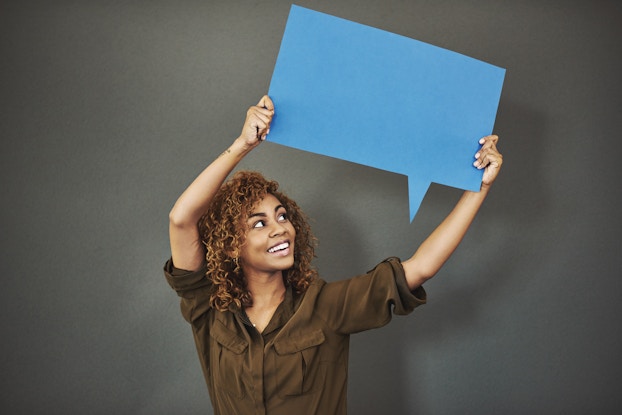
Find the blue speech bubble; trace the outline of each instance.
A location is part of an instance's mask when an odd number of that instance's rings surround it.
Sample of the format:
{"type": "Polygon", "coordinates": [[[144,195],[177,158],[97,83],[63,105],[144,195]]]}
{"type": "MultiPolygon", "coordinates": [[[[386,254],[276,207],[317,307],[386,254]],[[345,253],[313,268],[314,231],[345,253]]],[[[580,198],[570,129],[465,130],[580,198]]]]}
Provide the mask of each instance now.
{"type": "Polygon", "coordinates": [[[483,172],[472,166],[480,138],[492,133],[505,73],[503,69],[454,52],[399,35],[293,5],[289,15],[269,90],[276,109],[269,137],[271,142],[408,176],[410,217],[412,221],[431,182],[479,192],[483,172]]]}

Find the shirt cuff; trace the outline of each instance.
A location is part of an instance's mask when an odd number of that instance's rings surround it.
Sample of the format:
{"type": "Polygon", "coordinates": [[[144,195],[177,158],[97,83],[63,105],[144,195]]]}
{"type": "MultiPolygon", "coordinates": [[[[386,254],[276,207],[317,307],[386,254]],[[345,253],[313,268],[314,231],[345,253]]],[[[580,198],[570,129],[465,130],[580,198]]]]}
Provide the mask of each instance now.
{"type": "Polygon", "coordinates": [[[396,257],[392,257],[382,261],[390,264],[393,269],[394,276],[400,301],[399,303],[396,302],[393,313],[397,315],[404,315],[410,313],[418,306],[426,304],[427,300],[427,294],[425,290],[422,286],[417,287],[415,290],[411,291],[408,286],[400,259],[396,257]]]}
{"type": "Polygon", "coordinates": [[[210,284],[205,276],[207,268],[205,263],[199,270],[194,271],[190,271],[177,268],[173,265],[172,259],[169,259],[164,266],[164,271],[165,277],[168,283],[173,289],[179,293],[190,290],[206,286],[210,284]]]}

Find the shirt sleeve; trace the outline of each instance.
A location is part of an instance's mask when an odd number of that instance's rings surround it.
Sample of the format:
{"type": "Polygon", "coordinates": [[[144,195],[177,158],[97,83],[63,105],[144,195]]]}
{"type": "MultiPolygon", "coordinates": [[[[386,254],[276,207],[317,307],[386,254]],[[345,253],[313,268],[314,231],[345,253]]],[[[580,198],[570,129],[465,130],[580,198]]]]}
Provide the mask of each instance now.
{"type": "Polygon", "coordinates": [[[182,314],[187,321],[191,323],[195,321],[210,309],[209,302],[209,294],[212,284],[205,276],[207,269],[205,265],[196,271],[189,271],[176,268],[173,263],[171,258],[164,264],[164,274],[168,283],[177,293],[181,298],[181,310],[182,314]]]}
{"type": "Polygon", "coordinates": [[[386,325],[391,319],[393,314],[402,315],[409,314],[418,306],[426,303],[427,299],[426,293],[423,287],[419,287],[411,292],[408,288],[403,268],[399,259],[394,257],[387,259],[365,274],[346,280],[326,284],[318,300],[317,310],[324,315],[326,323],[338,332],[350,334],[386,325]]]}

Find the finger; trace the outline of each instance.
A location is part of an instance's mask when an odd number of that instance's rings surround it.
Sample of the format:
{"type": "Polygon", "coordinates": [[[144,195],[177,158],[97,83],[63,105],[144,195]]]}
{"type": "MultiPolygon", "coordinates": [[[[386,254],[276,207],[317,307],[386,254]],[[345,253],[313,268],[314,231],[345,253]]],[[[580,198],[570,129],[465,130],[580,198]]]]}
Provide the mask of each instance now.
{"type": "Polygon", "coordinates": [[[261,120],[265,123],[270,123],[273,115],[272,113],[265,109],[261,109],[256,107],[253,107],[249,112],[249,118],[257,118],[261,120]]]}
{"type": "Polygon", "coordinates": [[[266,95],[265,97],[264,95],[264,107],[269,110],[273,112],[274,112],[274,104],[270,97],[266,95]]]}
{"type": "Polygon", "coordinates": [[[274,114],[274,110],[272,109],[266,108],[262,106],[258,105],[254,106],[251,106],[248,111],[248,113],[261,113],[266,115],[270,115],[270,116],[274,114]]]}
{"type": "Polygon", "coordinates": [[[483,167],[486,168],[494,168],[498,171],[500,169],[503,163],[503,158],[501,154],[497,152],[492,153],[488,154],[483,162],[483,167]]]}
{"type": "Polygon", "coordinates": [[[482,157],[479,164],[478,168],[480,169],[484,169],[488,167],[491,163],[493,159],[490,153],[484,153],[482,157]]]}
{"type": "Polygon", "coordinates": [[[482,147],[474,156],[476,160],[472,164],[479,169],[485,167],[485,162],[489,149],[482,147]]]}
{"type": "Polygon", "coordinates": [[[489,152],[499,153],[496,147],[496,143],[498,142],[498,137],[493,135],[484,137],[479,140],[481,146],[477,153],[473,157],[480,161],[482,157],[489,152]]]}
{"type": "Polygon", "coordinates": [[[496,145],[497,140],[498,142],[498,137],[494,136],[488,136],[483,138],[478,142],[482,145],[481,146],[477,153],[475,154],[475,158],[479,158],[481,154],[482,154],[489,151],[493,151],[497,152],[496,145]]]}
{"type": "Polygon", "coordinates": [[[255,117],[253,117],[248,120],[248,128],[249,138],[251,137],[255,138],[259,138],[260,134],[260,131],[262,131],[266,129],[266,123],[261,120],[262,119],[255,117]]]}
{"type": "Polygon", "coordinates": [[[264,122],[261,118],[257,118],[252,121],[251,122],[250,124],[253,129],[255,137],[256,138],[262,141],[266,139],[269,132],[270,123],[268,122],[264,122]]]}
{"type": "Polygon", "coordinates": [[[483,155],[480,159],[476,160],[473,165],[479,170],[484,169],[490,164],[490,161],[486,155],[483,155]]]}
{"type": "Polygon", "coordinates": [[[479,144],[481,145],[479,152],[480,152],[491,149],[491,148],[496,150],[496,143],[499,139],[495,137],[497,136],[488,136],[479,140],[479,144]]]}
{"type": "Polygon", "coordinates": [[[502,158],[501,154],[495,149],[493,148],[488,148],[479,151],[476,155],[476,159],[473,164],[473,165],[479,169],[486,168],[490,163],[495,162],[501,163],[502,158]]]}
{"type": "Polygon", "coordinates": [[[264,95],[260,100],[258,104],[257,105],[258,107],[267,109],[269,111],[274,111],[274,105],[272,101],[268,95],[264,95]]]}
{"type": "Polygon", "coordinates": [[[493,142],[491,143],[495,144],[498,142],[499,138],[497,135],[487,135],[489,136],[482,137],[479,141],[479,143],[483,145],[488,142],[493,142]]]}
{"type": "Polygon", "coordinates": [[[249,111],[249,119],[256,117],[257,118],[261,120],[265,123],[267,124],[268,128],[272,121],[274,114],[274,113],[266,109],[256,107],[252,107],[252,111],[249,111]]]}
{"type": "Polygon", "coordinates": [[[248,124],[253,128],[259,128],[261,129],[266,128],[267,124],[268,123],[261,118],[259,117],[251,117],[248,124]]]}
{"type": "Polygon", "coordinates": [[[250,120],[249,126],[256,132],[263,131],[267,129],[267,123],[262,120],[258,118],[253,118],[255,119],[250,120]]]}

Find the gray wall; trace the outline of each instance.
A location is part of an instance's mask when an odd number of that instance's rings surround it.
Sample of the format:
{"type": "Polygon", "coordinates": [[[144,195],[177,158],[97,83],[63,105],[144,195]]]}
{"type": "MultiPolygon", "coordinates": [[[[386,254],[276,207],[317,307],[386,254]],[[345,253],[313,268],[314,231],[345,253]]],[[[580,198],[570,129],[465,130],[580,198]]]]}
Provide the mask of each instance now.
{"type": "MultiPolygon", "coordinates": [[[[0,8],[1,262],[3,266],[1,329],[0,409],[7,414],[206,414],[211,410],[189,329],[179,313],[178,300],[163,279],[161,267],[168,255],[167,212],[189,181],[239,134],[246,108],[267,91],[290,5],[289,1],[1,1],[0,8]]],[[[495,129],[506,161],[501,177],[461,247],[439,275],[427,284],[429,304],[407,317],[398,317],[384,329],[353,336],[348,404],[352,414],[548,414],[621,413],[622,361],[620,215],[620,171],[622,10],[618,1],[498,1],[301,0],[297,4],[444,47],[508,69],[495,129]]],[[[407,257],[451,208],[461,191],[433,185],[412,225],[408,223],[407,178],[265,143],[242,163],[278,180],[312,217],[320,243],[317,265],[325,279],[335,280],[365,271],[388,255],[407,257]]]]}

